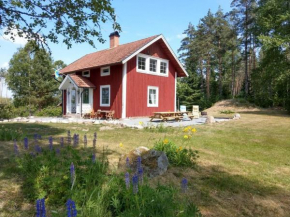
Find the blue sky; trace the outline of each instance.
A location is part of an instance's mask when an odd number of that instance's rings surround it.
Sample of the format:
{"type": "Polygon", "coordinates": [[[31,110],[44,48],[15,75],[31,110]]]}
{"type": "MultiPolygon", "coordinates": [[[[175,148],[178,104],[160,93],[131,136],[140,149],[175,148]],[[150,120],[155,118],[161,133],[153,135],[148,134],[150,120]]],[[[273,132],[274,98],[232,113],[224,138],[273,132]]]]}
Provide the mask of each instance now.
{"type": "MultiPolygon", "coordinates": [[[[168,41],[173,50],[177,53],[177,50],[180,46],[180,42],[183,36],[182,34],[190,22],[194,25],[198,24],[199,20],[206,15],[209,9],[214,13],[215,13],[220,5],[225,13],[230,10],[230,4],[232,0],[145,0],[113,0],[112,4],[116,11],[117,17],[117,21],[121,24],[122,30],[120,40],[120,44],[126,43],[158,34],[163,34],[168,41]]],[[[62,59],[67,65],[86,54],[100,50],[105,49],[109,47],[109,39],[103,44],[96,42],[97,50],[86,44],[74,44],[70,50],[63,43],[55,44],[49,43],[52,53],[53,59],[56,60],[62,59]]],[[[17,48],[25,45],[25,39],[17,38],[16,42],[13,43],[0,37],[0,67],[8,67],[8,63],[12,56],[17,50],[17,48]]],[[[108,23],[102,26],[102,33],[104,38],[108,39],[109,34],[112,32],[112,27],[111,23],[108,23]]]]}

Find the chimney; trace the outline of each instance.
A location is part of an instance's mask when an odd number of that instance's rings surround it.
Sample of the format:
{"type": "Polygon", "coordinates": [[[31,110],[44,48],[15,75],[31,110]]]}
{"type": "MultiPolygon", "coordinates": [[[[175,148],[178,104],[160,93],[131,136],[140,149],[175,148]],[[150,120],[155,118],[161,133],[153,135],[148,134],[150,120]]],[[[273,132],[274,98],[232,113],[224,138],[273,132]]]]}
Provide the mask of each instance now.
{"type": "Polygon", "coordinates": [[[109,35],[110,39],[110,48],[113,48],[118,46],[119,44],[119,39],[120,35],[119,35],[118,31],[116,31],[114,32],[109,35]]]}

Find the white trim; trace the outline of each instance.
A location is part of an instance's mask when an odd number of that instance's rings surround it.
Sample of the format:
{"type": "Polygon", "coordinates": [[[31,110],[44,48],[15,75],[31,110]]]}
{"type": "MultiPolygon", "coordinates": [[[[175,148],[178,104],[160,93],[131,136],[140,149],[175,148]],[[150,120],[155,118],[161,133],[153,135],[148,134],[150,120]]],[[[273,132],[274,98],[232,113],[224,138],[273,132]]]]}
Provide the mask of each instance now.
{"type": "Polygon", "coordinates": [[[101,70],[101,76],[109,76],[110,74],[110,70],[110,66],[106,66],[108,67],[102,67],[101,70]],[[108,69],[109,71],[109,72],[104,72],[102,71],[106,69],[108,69]]]}
{"type": "Polygon", "coordinates": [[[147,107],[158,107],[159,105],[159,87],[155,86],[148,86],[147,89],[147,107]],[[149,104],[149,90],[152,89],[156,90],[156,104],[152,105],[149,104]]]}
{"type": "Polygon", "coordinates": [[[125,63],[124,65],[123,63],[122,78],[122,118],[126,118],[126,101],[127,85],[127,63],[125,63]]]}
{"type": "Polygon", "coordinates": [[[109,107],[110,106],[110,102],[111,94],[110,96],[111,93],[110,88],[111,90],[110,85],[101,85],[100,88],[100,106],[105,107],[109,107]],[[105,88],[109,88],[109,103],[107,104],[103,104],[102,101],[102,89],[105,88]]]}
{"type": "Polygon", "coordinates": [[[157,57],[152,56],[139,53],[136,57],[136,72],[142,73],[159,76],[168,77],[169,71],[169,60],[164,59],[157,57]],[[146,58],[145,59],[145,70],[141,69],[138,68],[138,57],[146,58]],[[156,72],[154,72],[150,71],[150,59],[153,59],[157,61],[156,68],[156,72]],[[166,73],[160,73],[160,68],[161,62],[165,62],[166,64],[166,73]]]}
{"type": "Polygon", "coordinates": [[[143,50],[151,45],[160,39],[162,39],[166,45],[177,62],[188,78],[188,74],[177,57],[166,40],[163,35],[161,35],[157,37],[156,38],[145,45],[132,54],[128,57],[123,60],[122,62],[123,64],[127,62],[143,50]]]}
{"type": "Polygon", "coordinates": [[[175,88],[174,103],[174,110],[176,113],[177,110],[177,106],[176,108],[177,104],[176,106],[177,94],[177,72],[175,72],[175,88]]]}
{"type": "Polygon", "coordinates": [[[75,83],[70,77],[71,76],[67,75],[60,85],[59,88],[59,90],[62,90],[63,85],[65,84],[68,79],[71,81],[71,84],[72,82],[77,89],[78,87],[75,83]]]}
{"type": "Polygon", "coordinates": [[[82,76],[85,77],[90,77],[90,70],[86,70],[82,71],[82,76]],[[89,72],[89,74],[88,75],[84,75],[84,72],[89,72]]]}

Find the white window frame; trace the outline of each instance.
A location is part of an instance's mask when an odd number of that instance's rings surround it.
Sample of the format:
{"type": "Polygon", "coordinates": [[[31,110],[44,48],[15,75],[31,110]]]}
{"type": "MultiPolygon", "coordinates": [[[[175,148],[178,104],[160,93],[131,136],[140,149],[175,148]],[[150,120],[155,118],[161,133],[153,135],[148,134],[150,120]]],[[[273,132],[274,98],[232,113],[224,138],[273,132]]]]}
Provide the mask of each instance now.
{"type": "Polygon", "coordinates": [[[82,71],[82,76],[85,77],[90,77],[90,70],[86,70],[82,71]],[[84,75],[85,72],[88,72],[88,75],[84,75]]]}
{"type": "Polygon", "coordinates": [[[101,85],[100,88],[100,106],[105,107],[109,107],[110,105],[111,91],[110,85],[101,85]],[[109,88],[109,103],[107,104],[103,104],[102,101],[102,89],[105,88],[109,88]]]}
{"type": "Polygon", "coordinates": [[[147,107],[158,107],[159,105],[159,87],[155,86],[148,86],[147,91],[147,107]],[[149,104],[149,93],[151,89],[156,90],[156,104],[149,104]]]}
{"type": "Polygon", "coordinates": [[[169,71],[169,60],[164,59],[148,55],[142,54],[141,53],[136,56],[136,71],[140,73],[143,73],[158,76],[168,77],[169,71]],[[138,57],[142,57],[145,58],[145,70],[139,69],[138,68],[138,57]],[[150,59],[158,60],[157,61],[156,72],[150,71],[150,59]],[[166,73],[160,73],[160,64],[161,62],[165,62],[166,64],[166,73]]]}
{"type": "Polygon", "coordinates": [[[110,66],[106,67],[102,67],[101,70],[101,76],[109,76],[110,74],[110,70],[110,66]],[[102,72],[106,69],[108,69],[109,71],[109,72],[102,72]]]}

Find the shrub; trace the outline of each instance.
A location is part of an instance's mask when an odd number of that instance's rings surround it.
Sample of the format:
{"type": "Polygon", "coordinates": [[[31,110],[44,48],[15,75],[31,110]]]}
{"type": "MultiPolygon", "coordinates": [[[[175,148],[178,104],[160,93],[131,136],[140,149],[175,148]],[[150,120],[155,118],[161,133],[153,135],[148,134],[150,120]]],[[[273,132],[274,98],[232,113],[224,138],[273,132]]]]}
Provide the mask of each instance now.
{"type": "Polygon", "coordinates": [[[52,117],[61,116],[62,114],[62,108],[60,107],[48,106],[50,107],[43,108],[42,110],[38,111],[37,111],[33,114],[36,116],[41,116],[52,117]]]}
{"type": "Polygon", "coordinates": [[[234,111],[230,110],[224,110],[219,112],[222,114],[231,114],[236,113],[234,111]]]}
{"type": "Polygon", "coordinates": [[[165,152],[167,156],[170,163],[175,166],[188,166],[192,167],[196,165],[196,160],[198,157],[198,151],[190,149],[191,148],[183,148],[182,146],[178,146],[172,142],[166,139],[162,140],[164,141],[159,141],[154,145],[153,149],[165,152]]]}
{"type": "Polygon", "coordinates": [[[14,117],[13,114],[13,112],[14,108],[12,104],[0,104],[0,119],[10,119],[14,117]]]}

